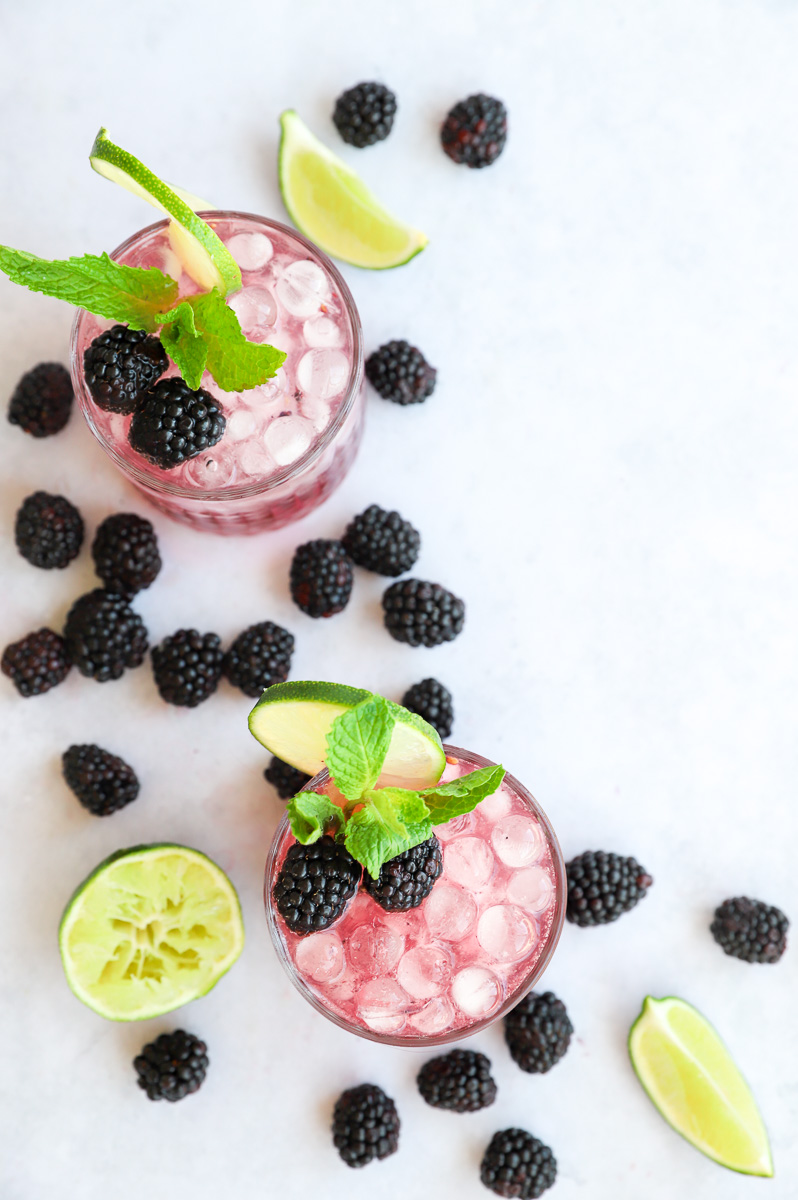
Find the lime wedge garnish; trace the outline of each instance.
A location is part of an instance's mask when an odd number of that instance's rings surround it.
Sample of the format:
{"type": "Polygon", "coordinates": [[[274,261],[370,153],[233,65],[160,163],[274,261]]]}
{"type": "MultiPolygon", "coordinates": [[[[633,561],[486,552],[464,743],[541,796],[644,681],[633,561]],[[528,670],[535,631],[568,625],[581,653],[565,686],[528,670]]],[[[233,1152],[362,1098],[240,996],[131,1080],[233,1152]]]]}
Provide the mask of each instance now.
{"type": "Polygon", "coordinates": [[[360,267],[375,269],[392,268],[406,263],[427,246],[428,239],[423,233],[395,219],[385,210],[356,173],[317,139],[292,109],[281,114],[281,137],[279,153],[279,178],[282,197],[289,215],[297,228],[331,256],[360,267]]]}
{"type": "Polygon", "coordinates": [[[660,1113],[671,1126],[700,1151],[723,1166],[741,1173],[769,1177],[773,1176],[773,1165],[767,1133],[753,1096],[729,1052],[713,1027],[693,1006],[675,997],[656,999],[648,996],[629,1034],[629,1051],[633,1067],[643,1087],[660,1113]]]}
{"type": "Polygon", "coordinates": [[[172,218],[170,225],[170,240],[186,271],[205,290],[217,288],[225,295],[241,289],[241,275],[237,263],[213,229],[195,213],[193,202],[202,203],[198,199],[165,183],[136,158],[110,141],[104,128],[100,128],[90,154],[90,163],[95,171],[137,195],[172,218]]]}
{"type": "Polygon", "coordinates": [[[244,932],[238,897],[229,879],[217,865],[198,851],[177,845],[157,844],[122,850],[101,863],[76,891],[64,911],[59,931],[59,944],[67,981],[77,997],[100,1015],[116,1021],[140,1020],[164,1014],[208,992],[237,959],[243,946],[244,932]]]}

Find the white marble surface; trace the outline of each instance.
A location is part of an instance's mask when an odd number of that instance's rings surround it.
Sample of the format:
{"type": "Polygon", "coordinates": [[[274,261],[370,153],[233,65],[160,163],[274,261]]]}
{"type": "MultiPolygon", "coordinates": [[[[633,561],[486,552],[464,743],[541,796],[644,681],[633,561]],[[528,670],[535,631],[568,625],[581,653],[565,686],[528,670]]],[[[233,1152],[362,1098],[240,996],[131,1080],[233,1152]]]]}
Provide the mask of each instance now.
{"type": "MultiPolygon", "coordinates": [[[[93,176],[85,157],[100,123],[160,172],[220,204],[283,217],[275,170],[278,111],[292,105],[340,151],[328,114],[338,92],[363,78],[383,78],[399,93],[399,119],[389,141],[369,151],[341,150],[394,209],[430,233],[429,250],[397,273],[345,272],[361,309],[368,348],[394,335],[418,342],[441,373],[434,398],[406,411],[371,396],[367,438],[353,473],[324,509],[280,534],[225,542],[156,520],[166,567],[138,605],[155,640],[188,623],[229,636],[256,619],[279,620],[298,638],[293,675],[348,680],[396,695],[428,673],[447,681],[457,700],[455,740],[504,763],[531,787],[556,824],[567,856],[598,846],[638,855],[657,880],[643,906],[611,928],[567,929],[545,982],[567,1001],[577,1033],[567,1057],[548,1077],[524,1077],[509,1060],[498,1028],[476,1041],[492,1057],[500,1091],[494,1108],[464,1119],[426,1109],[413,1088],[420,1057],[354,1040],[323,1021],[289,989],[268,944],[260,897],[262,862],[281,806],[260,777],[265,755],[246,733],[247,701],[228,687],[196,712],[172,710],[158,700],[147,666],[103,687],[75,674],[48,696],[24,702],[3,682],[2,983],[2,1200],[262,1197],[484,1197],[477,1162],[494,1129],[522,1124],[552,1146],[559,1162],[557,1200],[793,1198],[798,1190],[796,948],[775,969],[724,958],[706,931],[713,907],[729,893],[762,896],[795,916],[796,754],[798,183],[798,8],[785,0],[639,0],[369,4],[364,0],[116,5],[35,0],[0,7],[2,241],[50,256],[108,249],[151,218],[140,202],[93,176]],[[175,1017],[134,1026],[108,1024],[75,1001],[63,980],[56,945],[57,918],[73,886],[109,851],[160,838],[193,843],[220,860],[241,892],[249,940],[240,963],[211,994],[175,1017]],[[777,1175],[769,1184],[729,1174],[703,1158],[667,1128],[642,1094],[626,1060],[625,1034],[646,993],[684,995],[715,1021],[753,1086],[772,1136],[777,1175]],[[381,580],[360,573],[349,610],[329,623],[304,618],[287,596],[287,564],[298,541],[337,534],[350,516],[372,502],[402,509],[424,532],[418,574],[445,582],[468,601],[467,629],[456,643],[427,652],[392,643],[378,621],[381,580]],[[332,1151],[326,1126],[335,1094],[368,1078],[396,1097],[403,1120],[401,1153],[355,1174],[332,1151]],[[144,1040],[180,1022],[208,1039],[213,1066],[201,1094],[173,1107],[149,1104],[135,1086],[130,1061],[144,1040]],[[60,751],[85,739],[129,756],[143,777],[140,801],[105,822],[84,814],[59,779],[60,751]],[[437,147],[436,128],[451,103],[479,88],[502,95],[512,115],[508,151],[494,168],[478,173],[454,168],[437,147]]],[[[2,422],[2,644],[44,623],[59,625],[71,600],[93,584],[88,551],[64,573],[35,571],[14,552],[13,511],[32,489],[61,490],[81,507],[91,531],[110,510],[145,508],[116,475],[77,416],[58,439],[35,442],[2,422]]],[[[0,281],[0,393],[39,359],[65,359],[70,312],[0,281]]]]}

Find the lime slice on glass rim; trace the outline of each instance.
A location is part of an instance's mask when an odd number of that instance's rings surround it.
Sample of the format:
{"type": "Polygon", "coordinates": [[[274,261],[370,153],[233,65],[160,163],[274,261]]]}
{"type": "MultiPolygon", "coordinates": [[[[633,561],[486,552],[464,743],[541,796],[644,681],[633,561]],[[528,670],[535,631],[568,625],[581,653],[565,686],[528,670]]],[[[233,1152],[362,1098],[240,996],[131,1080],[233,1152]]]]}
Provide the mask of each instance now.
{"type": "Polygon", "coordinates": [[[245,938],[238,896],[224,872],[201,852],[180,845],[156,844],[123,849],[102,862],[76,890],[65,909],[59,929],[59,945],[67,982],[77,997],[101,1016],[118,1021],[141,1020],[161,1015],[207,993],[238,958],[245,938]]]}
{"type": "Polygon", "coordinates": [[[768,1177],[773,1177],[773,1165],[767,1132],[752,1094],[729,1052],[711,1024],[690,1004],[676,997],[658,999],[648,996],[630,1031],[628,1046],[633,1067],[644,1089],[663,1118],[693,1146],[720,1165],[740,1173],[768,1177]]]}
{"type": "Polygon", "coordinates": [[[281,114],[281,138],[279,150],[279,183],[284,204],[295,226],[329,255],[356,266],[372,269],[385,269],[403,265],[425,248],[428,240],[422,232],[395,219],[385,210],[356,173],[314,136],[292,109],[281,114]]]}

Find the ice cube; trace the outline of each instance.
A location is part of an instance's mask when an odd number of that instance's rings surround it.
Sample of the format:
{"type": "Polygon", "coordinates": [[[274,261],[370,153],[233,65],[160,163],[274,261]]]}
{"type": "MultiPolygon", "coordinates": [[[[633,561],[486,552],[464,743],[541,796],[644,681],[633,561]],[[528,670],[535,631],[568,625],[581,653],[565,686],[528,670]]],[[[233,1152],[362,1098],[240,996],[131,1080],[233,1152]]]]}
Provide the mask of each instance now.
{"type": "Polygon", "coordinates": [[[267,288],[260,286],[251,286],[242,290],[230,297],[229,305],[237,315],[242,331],[249,341],[262,342],[268,340],[271,335],[271,329],[277,317],[277,306],[273,295],[267,288]]]}
{"type": "Polygon", "coordinates": [[[413,1029],[423,1035],[432,1035],[440,1033],[449,1028],[454,1021],[455,1011],[451,1001],[445,996],[439,996],[430,1000],[417,1012],[409,1016],[409,1023],[413,1029]]]}
{"type": "Polygon", "coordinates": [[[306,352],[299,361],[296,371],[296,380],[299,387],[306,396],[321,400],[328,400],[340,394],[345,387],[349,374],[349,361],[342,351],[334,349],[314,349],[306,352]]]}
{"type": "Polygon", "coordinates": [[[306,344],[310,347],[317,348],[332,348],[341,346],[343,339],[343,331],[337,322],[328,316],[321,314],[304,321],[303,333],[306,344]]]}
{"type": "Polygon", "coordinates": [[[508,790],[503,786],[480,802],[477,812],[483,817],[492,822],[499,820],[508,812],[511,806],[512,798],[508,790]]]}
{"type": "Polygon", "coordinates": [[[530,913],[541,913],[548,907],[553,896],[554,886],[549,874],[542,866],[533,866],[526,869],[514,872],[510,877],[507,885],[506,896],[511,903],[519,905],[530,913]]]}
{"type": "Polygon", "coordinates": [[[256,438],[240,444],[241,448],[238,457],[238,462],[240,470],[243,474],[251,478],[269,476],[273,471],[273,463],[267,450],[256,438]]]}
{"type": "Polygon", "coordinates": [[[251,271],[260,269],[270,261],[273,255],[273,245],[268,236],[259,232],[242,232],[235,235],[228,240],[227,247],[242,271],[251,271]]]}
{"type": "Polygon", "coordinates": [[[315,933],[301,938],[297,946],[295,956],[296,966],[300,973],[318,982],[335,983],[343,974],[346,966],[343,945],[337,933],[330,931],[315,933]]]}
{"type": "Polygon", "coordinates": [[[449,880],[472,891],[477,891],[484,887],[492,878],[495,867],[495,859],[488,845],[483,839],[476,837],[461,837],[448,843],[444,852],[444,866],[449,880]]]}
{"type": "Polygon", "coordinates": [[[477,938],[482,948],[488,956],[498,963],[504,963],[517,961],[529,953],[535,945],[537,933],[534,921],[519,907],[512,905],[495,905],[482,912],[477,927],[477,938]]]}
{"type": "Polygon", "coordinates": [[[516,868],[529,866],[537,861],[543,853],[544,845],[540,827],[534,819],[521,815],[512,815],[502,819],[493,827],[491,838],[494,850],[499,859],[508,866],[516,868]]]}
{"type": "Polygon", "coordinates": [[[180,282],[183,271],[182,262],[171,246],[167,245],[162,248],[162,258],[161,269],[176,282],[180,282]]]}
{"type": "Polygon", "coordinates": [[[332,412],[329,402],[306,397],[302,397],[299,403],[301,414],[313,424],[316,433],[321,433],[326,428],[330,421],[332,412]]]}
{"type": "Polygon", "coordinates": [[[396,967],[404,948],[404,937],[381,923],[373,926],[361,925],[351,934],[347,941],[348,960],[358,970],[367,975],[386,975],[396,967]]]}
{"type": "Polygon", "coordinates": [[[254,415],[249,409],[242,407],[237,407],[228,418],[225,429],[225,437],[231,441],[240,441],[249,437],[256,429],[256,420],[254,415]]]}
{"type": "Polygon", "coordinates": [[[411,999],[395,980],[388,978],[377,978],[364,983],[357,993],[357,1010],[360,1017],[368,1027],[377,1032],[398,1032],[405,1025],[407,1013],[412,1005],[411,999]]]}
{"type": "Polygon", "coordinates": [[[405,953],[400,960],[397,971],[397,978],[400,984],[409,995],[417,999],[427,999],[438,995],[445,989],[451,976],[452,962],[451,953],[443,946],[431,944],[417,946],[405,953]]]}
{"type": "Polygon", "coordinates": [[[276,418],[266,428],[263,435],[264,444],[277,464],[284,466],[296,461],[309,447],[315,435],[315,429],[311,421],[297,415],[290,415],[276,418]]]}
{"type": "Polygon", "coordinates": [[[461,888],[438,882],[424,903],[422,910],[428,929],[432,935],[445,941],[453,942],[462,940],[472,929],[476,920],[477,908],[475,900],[461,888]]]}
{"type": "Polygon", "coordinates": [[[232,450],[228,447],[226,452],[219,449],[209,453],[202,453],[189,461],[186,465],[185,472],[187,482],[203,489],[222,487],[236,482],[238,471],[238,465],[233,455],[232,450]]]}
{"type": "Polygon", "coordinates": [[[451,996],[458,1008],[467,1016],[477,1019],[486,1018],[497,1009],[503,997],[503,985],[496,975],[486,967],[472,966],[462,970],[452,979],[451,996]]]}
{"type": "Polygon", "coordinates": [[[277,299],[291,316],[306,318],[320,312],[323,303],[330,298],[330,288],[328,280],[321,268],[310,260],[293,261],[286,267],[278,279],[276,286],[277,299]]]}
{"type": "Polygon", "coordinates": [[[442,825],[435,827],[435,832],[441,842],[445,842],[461,834],[474,832],[476,828],[476,817],[473,811],[454,818],[442,825]]]}

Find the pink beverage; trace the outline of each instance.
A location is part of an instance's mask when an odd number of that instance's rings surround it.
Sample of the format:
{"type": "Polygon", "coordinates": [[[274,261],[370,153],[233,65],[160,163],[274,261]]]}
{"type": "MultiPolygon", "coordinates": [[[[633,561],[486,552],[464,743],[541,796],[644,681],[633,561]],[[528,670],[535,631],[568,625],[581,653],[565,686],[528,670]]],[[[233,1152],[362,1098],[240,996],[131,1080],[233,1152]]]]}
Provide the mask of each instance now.
{"type": "MultiPolygon", "coordinates": [[[[162,470],[132,449],[126,438],[131,416],[109,413],[96,406],[83,379],[83,354],[95,336],[115,324],[80,309],[72,331],[71,360],[73,383],[89,427],[120,470],[158,508],[179,521],[218,533],[249,533],[276,528],[303,517],[331,494],[347,473],[361,440],[364,406],[362,387],[363,361],[359,316],[347,285],[330,261],[309,241],[280,223],[233,211],[201,214],[234,255],[242,273],[243,289],[229,299],[249,340],[269,343],[286,352],[287,358],[272,380],[239,394],[222,391],[206,371],[200,386],[219,400],[227,421],[224,436],[215,446],[171,470],[162,470]]],[[[158,267],[179,282],[181,297],[201,290],[184,271],[169,241],[167,220],[136,233],[114,252],[113,259],[132,266],[158,267]]],[[[179,374],[172,364],[163,377],[179,374]]]]}
{"type": "MultiPolygon", "coordinates": [[[[267,865],[265,895],[268,920],[275,948],[292,981],[305,998],[333,1022],[371,1040],[406,1046],[431,1046],[458,1040],[486,1027],[515,1005],[543,973],[558,941],[564,917],[566,894],[563,860],[557,840],[546,817],[527,790],[509,774],[498,791],[481,802],[474,811],[435,828],[443,850],[443,871],[425,901],[407,912],[387,912],[361,888],[341,918],[325,931],[300,937],[288,930],[272,901],[272,887],[293,838],[286,818],[277,830],[267,865]]],[[[444,782],[492,763],[474,754],[447,745],[444,782]]],[[[325,771],[307,785],[343,804],[325,771]]]]}

